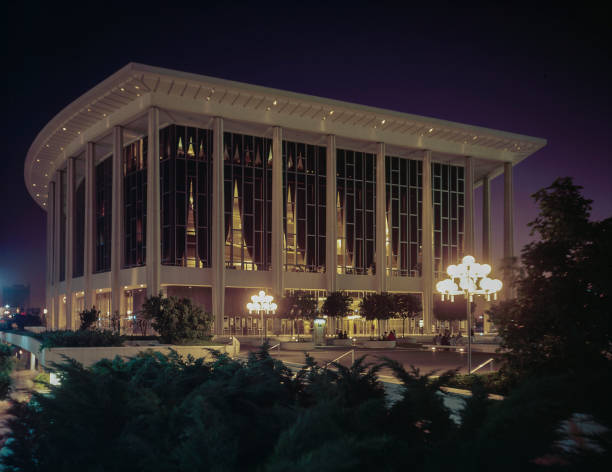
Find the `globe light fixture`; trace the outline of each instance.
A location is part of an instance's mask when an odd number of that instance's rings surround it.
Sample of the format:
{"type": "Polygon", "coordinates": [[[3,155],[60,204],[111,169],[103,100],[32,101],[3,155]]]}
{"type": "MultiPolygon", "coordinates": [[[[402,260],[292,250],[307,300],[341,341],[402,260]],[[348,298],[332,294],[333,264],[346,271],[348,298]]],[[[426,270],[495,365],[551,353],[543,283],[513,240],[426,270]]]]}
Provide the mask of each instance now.
{"type": "Polygon", "coordinates": [[[468,372],[470,375],[472,371],[471,346],[471,334],[472,326],[471,305],[474,295],[484,295],[488,302],[492,296],[495,301],[497,298],[497,293],[501,290],[503,283],[497,279],[492,279],[488,277],[491,271],[491,266],[487,264],[478,264],[472,256],[468,255],[462,258],[461,264],[448,266],[447,271],[449,278],[441,281],[436,284],[436,289],[441,295],[442,302],[446,298],[453,302],[455,296],[462,295],[465,297],[466,301],[468,328],[468,372]]]}
{"type": "Polygon", "coordinates": [[[265,338],[267,338],[266,327],[264,323],[264,315],[269,313],[274,314],[277,308],[277,304],[273,302],[273,296],[267,294],[262,290],[256,295],[251,296],[251,302],[246,305],[250,315],[254,312],[260,314],[260,321],[262,326],[261,335],[262,345],[265,338]]]}

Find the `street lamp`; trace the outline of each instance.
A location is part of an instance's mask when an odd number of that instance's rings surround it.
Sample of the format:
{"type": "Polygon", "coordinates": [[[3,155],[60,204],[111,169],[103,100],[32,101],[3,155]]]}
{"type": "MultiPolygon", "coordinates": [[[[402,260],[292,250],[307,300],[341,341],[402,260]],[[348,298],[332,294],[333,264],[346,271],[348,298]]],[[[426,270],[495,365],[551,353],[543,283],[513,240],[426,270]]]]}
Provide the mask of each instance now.
{"type": "Polygon", "coordinates": [[[466,300],[468,328],[468,374],[472,373],[471,344],[471,331],[472,327],[471,304],[474,295],[485,295],[488,302],[492,294],[495,300],[497,299],[497,293],[502,289],[502,282],[497,279],[491,279],[487,277],[491,271],[490,265],[476,263],[474,257],[468,255],[463,258],[461,264],[448,266],[447,271],[449,278],[441,281],[436,284],[436,289],[441,295],[442,302],[447,297],[454,303],[454,295],[464,295],[466,300]],[[455,283],[454,279],[459,279],[459,285],[455,283]]]}
{"type": "MultiPolygon", "coordinates": [[[[262,327],[261,335],[262,341],[262,345],[264,340],[264,330],[266,330],[266,326],[264,324],[264,314],[270,313],[274,314],[277,308],[276,303],[273,303],[273,297],[270,295],[266,295],[263,290],[257,295],[251,296],[252,302],[246,304],[246,306],[250,314],[254,312],[259,313],[262,327]]],[[[267,338],[267,332],[266,335],[267,338]]]]}

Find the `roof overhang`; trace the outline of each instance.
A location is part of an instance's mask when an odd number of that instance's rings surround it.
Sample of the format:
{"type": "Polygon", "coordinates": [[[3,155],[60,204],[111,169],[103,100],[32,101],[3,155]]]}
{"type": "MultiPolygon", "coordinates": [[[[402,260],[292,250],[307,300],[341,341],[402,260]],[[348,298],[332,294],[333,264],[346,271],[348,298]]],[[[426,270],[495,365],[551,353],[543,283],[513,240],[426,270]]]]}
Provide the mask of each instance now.
{"type": "Polygon", "coordinates": [[[295,135],[324,136],[330,134],[336,135],[339,144],[368,147],[378,142],[385,142],[391,154],[417,156],[424,150],[432,151],[433,159],[448,162],[460,161],[465,155],[475,158],[475,181],[486,175],[492,178],[501,172],[504,161],[516,164],[545,146],[546,140],[513,133],[329,99],[135,63],[130,63],[68,105],[51,120],[37,136],[27,153],[24,171],[26,187],[36,202],[46,209],[48,183],[67,158],[82,152],[87,142],[96,141],[109,134],[114,126],[127,126],[144,116],[151,106],[158,107],[170,116],[176,114],[193,123],[204,123],[207,117],[220,116],[231,122],[264,127],[282,126],[295,135]]]}

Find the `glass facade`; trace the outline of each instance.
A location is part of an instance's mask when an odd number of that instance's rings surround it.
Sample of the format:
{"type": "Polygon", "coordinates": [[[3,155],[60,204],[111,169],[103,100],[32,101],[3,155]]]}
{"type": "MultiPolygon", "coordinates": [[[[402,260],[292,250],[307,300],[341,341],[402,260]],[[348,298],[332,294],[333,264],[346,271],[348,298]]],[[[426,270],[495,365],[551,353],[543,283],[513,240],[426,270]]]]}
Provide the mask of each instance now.
{"type": "Polygon", "coordinates": [[[422,162],[398,157],[386,156],[385,174],[386,178],[386,263],[387,275],[416,277],[421,275],[420,253],[422,240],[422,162]]]}
{"type": "Polygon", "coordinates": [[[146,219],[147,197],[147,136],[123,148],[123,187],[124,209],[124,254],[123,267],[129,267],[144,266],[146,259],[146,219]]]}
{"type": "Polygon", "coordinates": [[[271,263],[271,216],[272,194],[272,139],[232,133],[224,133],[224,204],[225,226],[225,263],[227,268],[246,270],[269,270],[271,263]]]}
{"type": "Polygon", "coordinates": [[[284,209],[284,232],[285,270],[290,271],[324,272],[325,268],[326,206],[326,147],[283,141],[283,192],[285,204],[284,209]]]}
{"type": "Polygon", "coordinates": [[[75,188],[74,205],[73,248],[73,277],[81,277],[84,273],[84,250],[85,210],[85,197],[84,162],[83,158],[77,158],[74,163],[75,167],[75,188]]]}
{"type": "Polygon", "coordinates": [[[111,267],[111,233],[112,211],[112,156],[108,156],[101,162],[96,165],[95,172],[95,251],[95,272],[103,272],[110,271],[111,267]]]}
{"type": "Polygon", "coordinates": [[[375,274],[375,241],[376,229],[375,225],[376,191],[376,158],[375,154],[347,150],[337,149],[337,201],[336,205],[337,217],[337,273],[342,274],[375,274]]]}
{"type": "Polygon", "coordinates": [[[444,274],[448,265],[457,263],[463,254],[464,222],[464,168],[446,164],[432,163],[432,178],[434,230],[434,273],[437,278],[444,274]]]}
{"type": "Polygon", "coordinates": [[[210,230],[212,205],[212,130],[172,125],[160,130],[161,226],[162,250],[162,264],[189,267],[211,267],[211,234],[210,230]]]}
{"type": "Polygon", "coordinates": [[[67,201],[67,174],[66,170],[61,170],[59,173],[60,186],[59,184],[60,196],[60,242],[59,276],[59,281],[64,281],[66,278],[66,245],[67,201]]]}

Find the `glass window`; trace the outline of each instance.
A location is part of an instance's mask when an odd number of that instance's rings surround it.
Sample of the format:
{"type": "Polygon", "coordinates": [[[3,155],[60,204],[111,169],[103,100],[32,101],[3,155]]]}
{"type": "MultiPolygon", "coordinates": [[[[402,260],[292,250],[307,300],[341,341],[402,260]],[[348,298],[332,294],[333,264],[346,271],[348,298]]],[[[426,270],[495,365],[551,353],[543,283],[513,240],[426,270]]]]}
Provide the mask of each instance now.
{"type": "Polygon", "coordinates": [[[147,151],[148,137],[139,140],[124,147],[123,152],[123,187],[124,209],[124,267],[133,267],[145,265],[146,257],[146,220],[147,198],[147,151]]]}
{"type": "Polygon", "coordinates": [[[271,216],[272,194],[272,139],[231,133],[224,133],[224,201],[225,223],[225,263],[227,268],[246,270],[269,270],[271,262],[271,216]]]}
{"type": "Polygon", "coordinates": [[[374,154],[349,150],[337,149],[337,192],[336,203],[337,225],[337,272],[349,274],[375,274],[375,256],[374,252],[376,231],[375,227],[376,169],[376,158],[374,154]]]}
{"type": "Polygon", "coordinates": [[[67,173],[65,169],[59,172],[60,188],[60,247],[59,270],[59,281],[64,281],[66,277],[66,231],[67,219],[66,221],[67,213],[67,173]]]}
{"type": "Polygon", "coordinates": [[[162,241],[162,264],[197,268],[210,267],[211,259],[211,235],[210,231],[212,207],[212,130],[172,125],[160,130],[161,227],[162,241]]]}
{"type": "Polygon", "coordinates": [[[96,165],[95,174],[95,238],[96,255],[95,262],[95,272],[103,272],[110,271],[111,267],[111,235],[112,213],[112,155],[105,158],[103,161],[96,165]]]}
{"type": "Polygon", "coordinates": [[[434,219],[434,272],[436,278],[442,277],[448,265],[457,263],[463,252],[464,216],[464,168],[440,163],[432,163],[434,219]]]}
{"type": "Polygon", "coordinates": [[[75,186],[76,190],[75,195],[75,223],[73,229],[74,252],[73,253],[73,277],[81,277],[84,273],[84,241],[85,219],[85,184],[84,175],[85,167],[84,156],[75,159],[75,186]]]}
{"type": "Polygon", "coordinates": [[[307,144],[283,141],[283,192],[285,204],[283,211],[285,266],[285,270],[290,271],[324,272],[325,268],[325,246],[316,241],[325,238],[326,160],[326,148],[307,144]]]}
{"type": "Polygon", "coordinates": [[[386,166],[386,264],[387,274],[394,276],[410,276],[415,277],[421,275],[421,266],[418,256],[421,245],[422,204],[420,197],[422,190],[418,183],[421,182],[422,162],[398,157],[386,156],[385,160],[386,166]]]}

